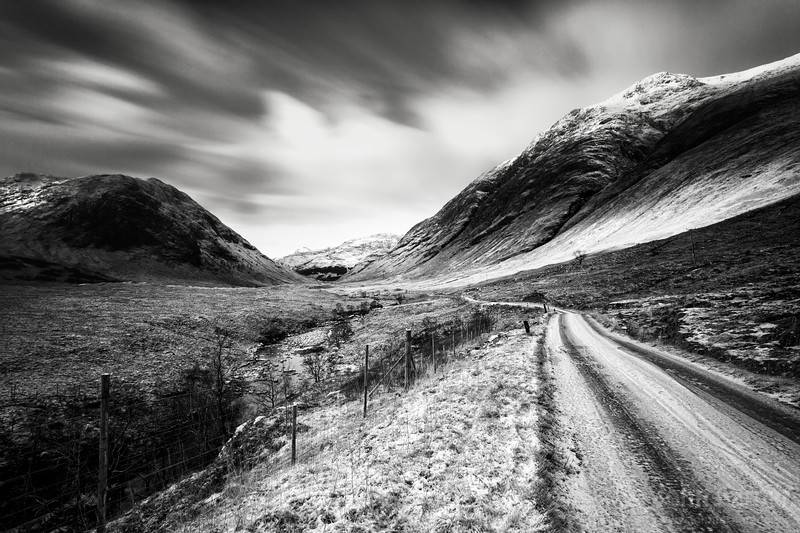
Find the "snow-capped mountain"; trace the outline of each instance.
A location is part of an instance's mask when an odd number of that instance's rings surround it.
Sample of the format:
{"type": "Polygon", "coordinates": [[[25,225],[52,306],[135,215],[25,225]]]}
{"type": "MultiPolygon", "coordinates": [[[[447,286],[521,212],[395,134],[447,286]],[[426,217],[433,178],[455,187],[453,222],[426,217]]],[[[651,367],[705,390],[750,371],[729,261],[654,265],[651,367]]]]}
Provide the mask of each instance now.
{"type": "Polygon", "coordinates": [[[337,246],[319,250],[299,250],[278,260],[278,262],[300,274],[320,280],[334,281],[347,273],[360,271],[373,261],[384,256],[397,245],[400,236],[384,233],[380,233],[365,237],[348,240],[337,246]]]}
{"type": "Polygon", "coordinates": [[[302,278],[278,265],[181,191],[154,178],[146,180],[120,175],[103,175],[69,178],[27,174],[18,175],[0,180],[0,279],[10,280],[81,281],[117,280],[160,280],[252,285],[298,281],[302,278]]]}
{"type": "Polygon", "coordinates": [[[413,227],[390,253],[366,266],[354,279],[393,277],[435,277],[434,285],[459,285],[572,259],[573,254],[624,247],[677,234],[691,228],[709,225],[800,192],[800,54],[740,73],[703,78],[667,73],[653,75],[599,104],[572,111],[536,138],[520,155],[480,176],[433,216],[413,227]]]}

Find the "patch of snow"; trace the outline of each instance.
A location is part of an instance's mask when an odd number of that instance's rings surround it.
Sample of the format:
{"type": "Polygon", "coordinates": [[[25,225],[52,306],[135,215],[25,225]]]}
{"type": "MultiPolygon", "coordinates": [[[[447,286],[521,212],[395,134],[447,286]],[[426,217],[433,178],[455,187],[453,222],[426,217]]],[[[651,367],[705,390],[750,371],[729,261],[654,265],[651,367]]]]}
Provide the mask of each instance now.
{"type": "Polygon", "coordinates": [[[699,81],[706,84],[714,85],[727,86],[752,80],[767,75],[774,75],[797,67],[800,63],[800,54],[795,54],[784,59],[751,68],[743,71],[721,75],[699,78],[699,81]]]}

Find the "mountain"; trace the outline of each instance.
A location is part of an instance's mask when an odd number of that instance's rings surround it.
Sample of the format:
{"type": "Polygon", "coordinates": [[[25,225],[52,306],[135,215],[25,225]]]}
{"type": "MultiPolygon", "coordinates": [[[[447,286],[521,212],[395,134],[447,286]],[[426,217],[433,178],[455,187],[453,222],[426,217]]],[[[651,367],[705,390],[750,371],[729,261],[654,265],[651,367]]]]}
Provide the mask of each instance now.
{"type": "Polygon", "coordinates": [[[83,282],[87,281],[122,280],[146,281],[151,280],[256,285],[296,281],[303,279],[273,262],[184,193],[154,178],[144,180],[122,175],[98,175],[75,178],[54,177],[28,173],[0,179],[0,279],[7,281],[34,280],[83,282]]]}
{"type": "Polygon", "coordinates": [[[358,280],[389,277],[418,278],[435,276],[439,285],[459,285],[568,260],[575,254],[626,247],[708,225],[800,193],[800,55],[739,73],[699,79],[683,74],[657,73],[599,104],[570,112],[532,142],[520,155],[481,175],[433,216],[412,228],[389,254],[371,263],[352,278],[358,280]]]}
{"type": "Polygon", "coordinates": [[[333,281],[350,272],[358,272],[362,270],[370,263],[384,256],[398,244],[399,236],[391,234],[381,233],[366,237],[348,240],[337,246],[320,250],[299,250],[278,260],[282,264],[300,274],[320,280],[333,281]]]}

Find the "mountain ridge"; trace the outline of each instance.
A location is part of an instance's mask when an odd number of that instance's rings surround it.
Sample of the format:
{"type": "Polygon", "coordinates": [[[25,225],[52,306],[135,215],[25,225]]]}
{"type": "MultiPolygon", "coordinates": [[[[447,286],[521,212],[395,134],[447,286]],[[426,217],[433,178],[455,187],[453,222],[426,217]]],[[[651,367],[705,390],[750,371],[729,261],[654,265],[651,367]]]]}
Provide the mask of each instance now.
{"type": "Polygon", "coordinates": [[[481,175],[442,207],[435,215],[413,226],[391,253],[369,265],[351,280],[386,278],[411,279],[435,277],[440,284],[462,284],[564,260],[577,251],[598,251],[664,237],[681,230],[680,219],[690,226],[705,225],[778,200],[800,190],[800,103],[800,54],[741,73],[704,78],[668,73],[653,74],[596,105],[573,110],[535,138],[517,157],[481,175]],[[710,201],[702,205],[696,200],[704,196],[710,201]]]}
{"type": "Polygon", "coordinates": [[[155,178],[145,180],[119,174],[103,174],[70,178],[30,173],[23,173],[0,180],[0,225],[2,236],[0,256],[5,258],[3,278],[10,280],[60,280],[66,273],[66,279],[76,280],[97,278],[106,280],[199,282],[238,285],[256,285],[300,281],[300,277],[280,267],[182,191],[155,178]]]}

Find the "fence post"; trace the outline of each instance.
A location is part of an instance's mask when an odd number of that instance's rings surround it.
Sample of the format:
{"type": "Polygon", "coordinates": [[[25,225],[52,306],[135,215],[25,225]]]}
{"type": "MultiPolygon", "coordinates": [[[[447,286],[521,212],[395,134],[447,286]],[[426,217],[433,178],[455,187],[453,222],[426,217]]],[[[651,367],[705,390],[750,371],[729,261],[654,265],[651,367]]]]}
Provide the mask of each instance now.
{"type": "Polygon", "coordinates": [[[523,323],[526,333],[526,335],[530,336],[530,326],[528,320],[524,320],[523,323]]]}
{"type": "Polygon", "coordinates": [[[408,390],[409,386],[409,372],[411,352],[411,330],[407,328],[406,333],[406,343],[404,367],[405,367],[404,384],[405,390],[408,390]]]}
{"type": "Polygon", "coordinates": [[[363,413],[363,417],[366,418],[367,414],[368,388],[368,379],[369,357],[369,345],[366,345],[365,351],[364,374],[364,392],[363,413]]]}
{"type": "Polygon", "coordinates": [[[98,466],[98,492],[97,503],[98,523],[97,532],[102,533],[106,531],[106,510],[108,455],[108,402],[110,394],[110,374],[106,373],[101,375],[100,390],[100,429],[98,466]]]}
{"type": "Polygon", "coordinates": [[[451,328],[451,338],[452,352],[454,359],[456,355],[455,338],[455,322],[453,322],[453,324],[451,328]]]}
{"type": "Polygon", "coordinates": [[[291,459],[291,463],[293,466],[296,462],[296,441],[297,419],[297,405],[293,403],[292,410],[292,440],[291,459]]]}

